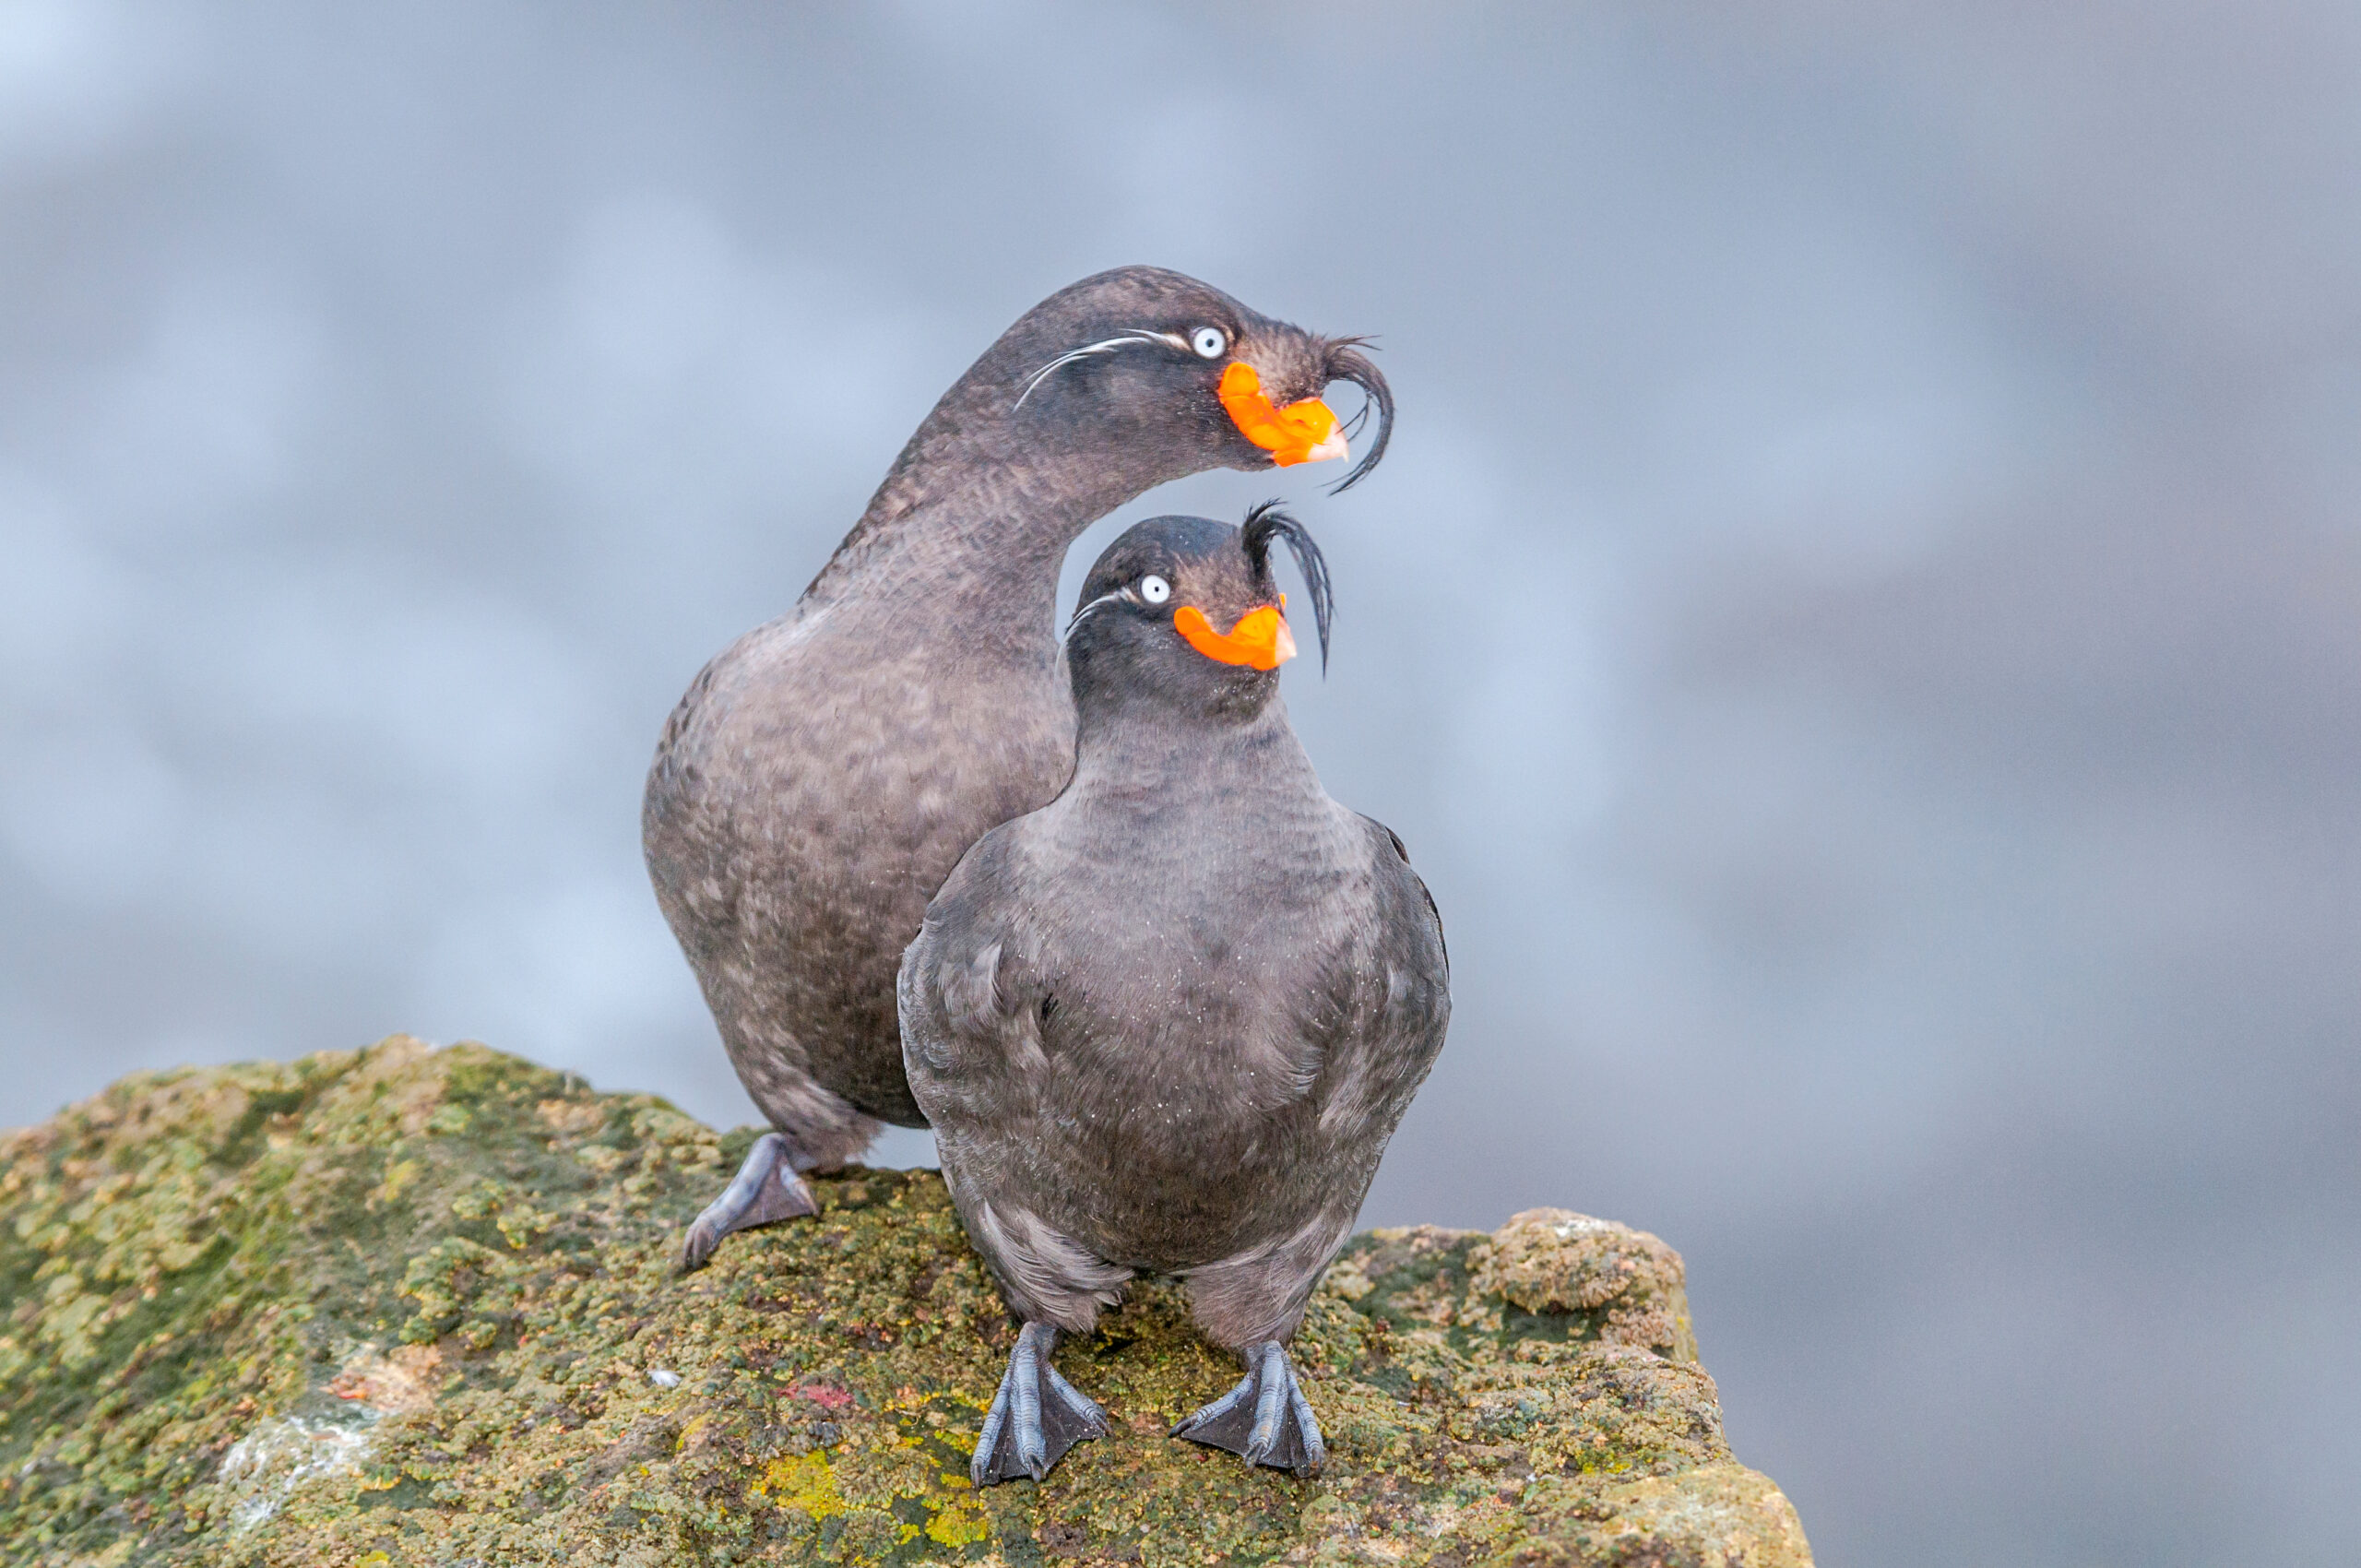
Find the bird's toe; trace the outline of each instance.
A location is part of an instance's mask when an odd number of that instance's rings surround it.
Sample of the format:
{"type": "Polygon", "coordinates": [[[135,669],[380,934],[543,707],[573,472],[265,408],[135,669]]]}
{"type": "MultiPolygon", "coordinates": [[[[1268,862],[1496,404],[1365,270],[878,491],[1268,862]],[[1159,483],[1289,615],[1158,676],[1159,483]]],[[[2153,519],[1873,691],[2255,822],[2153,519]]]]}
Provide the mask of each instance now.
{"type": "Polygon", "coordinates": [[[1238,1454],[1251,1465],[1287,1469],[1299,1476],[1315,1475],[1325,1460],[1324,1440],[1283,1347],[1274,1340],[1247,1349],[1248,1375],[1223,1396],[1185,1418],[1172,1429],[1172,1435],[1238,1454]]]}
{"type": "Polygon", "coordinates": [[[679,1257],[679,1272],[685,1274],[705,1266],[724,1236],[734,1231],[817,1213],[817,1206],[807,1183],[795,1169],[792,1146],[783,1134],[770,1133],[758,1139],[727,1188],[694,1220],[684,1237],[679,1257]]]}
{"type": "Polygon", "coordinates": [[[1026,1475],[1039,1482],[1074,1443],[1105,1435],[1107,1427],[1104,1410],[1059,1374],[1049,1360],[1056,1331],[1043,1324],[1026,1324],[981,1431],[971,1463],[971,1479],[979,1487],[1026,1475]]]}

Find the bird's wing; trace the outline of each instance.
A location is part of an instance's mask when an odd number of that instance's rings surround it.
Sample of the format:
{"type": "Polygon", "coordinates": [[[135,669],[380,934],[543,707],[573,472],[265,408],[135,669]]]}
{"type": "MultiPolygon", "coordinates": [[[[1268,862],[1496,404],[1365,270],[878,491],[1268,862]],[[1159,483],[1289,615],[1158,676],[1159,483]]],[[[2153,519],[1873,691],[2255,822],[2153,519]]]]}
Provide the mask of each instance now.
{"type": "Polygon", "coordinates": [[[1014,892],[1013,823],[989,834],[968,851],[930,907],[919,935],[906,951],[897,983],[905,1063],[913,1094],[935,1128],[944,1175],[968,1233],[1021,1317],[1086,1332],[1101,1307],[1116,1301],[1132,1269],[1102,1258],[1050,1224],[1016,1167],[1038,1110],[1046,1066],[1042,1030],[1050,993],[1033,955],[1045,945],[1014,892]]]}
{"type": "Polygon", "coordinates": [[[1322,1125],[1338,1135],[1383,1143],[1442,1048],[1450,1013],[1449,965],[1439,912],[1423,882],[1411,870],[1400,838],[1382,825],[1363,817],[1370,853],[1366,895],[1322,976],[1323,1058],[1320,1087],[1322,1125]]]}
{"type": "Polygon", "coordinates": [[[1008,895],[1010,850],[1006,826],[985,836],[961,861],[930,907],[920,933],[907,950],[896,983],[906,1069],[921,1108],[938,1123],[943,1120],[932,1100],[958,1117],[991,1116],[1043,1066],[1042,1004],[1050,993],[1030,955],[1021,904],[1008,895]]]}
{"type": "Polygon", "coordinates": [[[1435,895],[1426,890],[1426,879],[1409,868],[1409,846],[1406,846],[1401,836],[1375,817],[1362,817],[1362,821],[1383,835],[1383,845],[1376,849],[1376,864],[1371,868],[1382,895],[1410,895],[1426,912],[1424,926],[1435,944],[1435,957],[1442,960],[1442,973],[1437,979],[1448,988],[1452,980],[1452,949],[1442,934],[1442,911],[1435,909],[1435,895]]]}
{"type": "Polygon", "coordinates": [[[1428,887],[1411,868],[1407,848],[1397,832],[1372,818],[1363,817],[1363,821],[1382,833],[1399,868],[1390,867],[1380,857],[1380,871],[1397,879],[1404,877],[1413,885],[1427,912],[1437,949],[1442,960],[1442,980],[1447,987],[1449,966],[1447,944],[1439,909],[1428,887]]]}

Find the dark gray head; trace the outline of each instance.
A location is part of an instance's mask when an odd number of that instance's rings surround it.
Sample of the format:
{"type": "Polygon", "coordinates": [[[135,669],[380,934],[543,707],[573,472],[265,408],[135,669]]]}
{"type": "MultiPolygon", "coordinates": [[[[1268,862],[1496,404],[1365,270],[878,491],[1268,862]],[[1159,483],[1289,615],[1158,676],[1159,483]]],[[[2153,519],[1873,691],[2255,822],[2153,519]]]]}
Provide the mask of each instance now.
{"type": "Polygon", "coordinates": [[[1305,578],[1325,669],[1333,600],[1324,558],[1306,530],[1272,502],[1252,508],[1242,529],[1199,517],[1166,516],[1141,521],[1120,536],[1096,562],[1086,582],[1066,643],[1078,712],[1086,728],[1095,717],[1144,703],[1163,713],[1243,720],[1260,712],[1277,687],[1277,668],[1296,650],[1269,562],[1273,543],[1285,540],[1305,578]]]}
{"type": "Polygon", "coordinates": [[[1146,469],[1175,478],[1216,467],[1253,469],[1346,456],[1348,434],[1320,398],[1332,382],[1352,382],[1367,398],[1355,427],[1375,410],[1378,427],[1359,462],[1335,488],[1357,483],[1380,460],[1391,434],[1392,398],[1383,377],[1361,350],[1362,339],[1326,338],[1255,313],[1219,290],[1174,271],[1131,266],[1087,278],[1044,300],[1006,331],[966,378],[973,388],[1004,398],[1015,438],[1098,452],[1120,451],[1146,469]]]}

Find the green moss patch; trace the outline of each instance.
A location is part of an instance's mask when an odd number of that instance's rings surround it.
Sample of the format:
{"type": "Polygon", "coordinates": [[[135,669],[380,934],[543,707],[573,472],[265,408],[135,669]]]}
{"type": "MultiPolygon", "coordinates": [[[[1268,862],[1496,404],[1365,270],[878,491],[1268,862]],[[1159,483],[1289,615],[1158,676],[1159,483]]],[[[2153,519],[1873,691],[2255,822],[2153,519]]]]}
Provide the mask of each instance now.
{"type": "Polygon", "coordinates": [[[1696,1363],[1677,1255],[1652,1237],[1560,1211],[1533,1211],[1492,1235],[1419,1229],[1356,1237],[1317,1297],[1295,1348],[1331,1441],[1328,1472],[1304,1482],[1163,1435],[1169,1424],[1236,1379],[1234,1361],[1192,1333],[1178,1289],[1150,1283],[1059,1360],[1113,1416],[1109,1436],[1078,1447],[1045,1483],[971,1490],[965,1461],[1014,1336],[935,1173],[851,1170],[815,1182],[820,1216],[728,1240],[710,1269],[682,1279],[670,1267],[680,1230],[726,1178],[753,1134],[719,1134],[648,1096],[592,1094],[580,1080],[469,1044],[434,1051],[403,1038],[279,1064],[137,1075],[0,1145],[0,1537],[16,1562],[250,1565],[898,1563],[1809,1563],[1792,1511],[1772,1484],[1730,1459],[1711,1381],[1696,1363]]]}

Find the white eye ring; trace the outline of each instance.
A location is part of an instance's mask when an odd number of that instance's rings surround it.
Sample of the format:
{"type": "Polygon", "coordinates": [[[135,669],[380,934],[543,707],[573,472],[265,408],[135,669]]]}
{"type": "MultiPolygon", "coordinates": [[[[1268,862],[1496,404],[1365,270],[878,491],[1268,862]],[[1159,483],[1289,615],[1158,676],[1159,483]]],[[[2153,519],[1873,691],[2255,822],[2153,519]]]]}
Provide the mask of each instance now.
{"type": "Polygon", "coordinates": [[[1209,360],[1219,357],[1228,347],[1228,336],[1218,327],[1206,326],[1196,328],[1191,336],[1191,346],[1197,354],[1209,360]]]}
{"type": "Polygon", "coordinates": [[[1151,574],[1144,576],[1140,581],[1139,589],[1142,598],[1150,605],[1159,605],[1169,600],[1171,592],[1169,584],[1160,576],[1151,574]]]}

